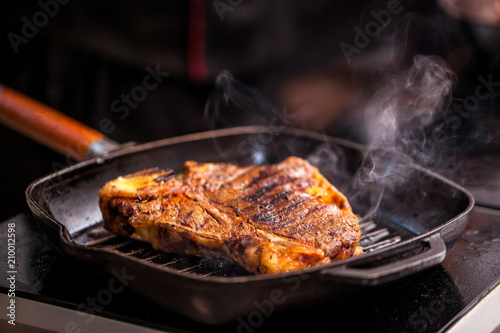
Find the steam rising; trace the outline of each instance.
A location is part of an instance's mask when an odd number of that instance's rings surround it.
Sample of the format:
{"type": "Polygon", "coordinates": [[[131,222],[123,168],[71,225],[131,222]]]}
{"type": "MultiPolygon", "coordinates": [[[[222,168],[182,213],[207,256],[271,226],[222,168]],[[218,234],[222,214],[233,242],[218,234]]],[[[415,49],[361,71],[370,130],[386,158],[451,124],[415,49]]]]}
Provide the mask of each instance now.
{"type": "Polygon", "coordinates": [[[204,119],[207,126],[211,129],[253,125],[269,125],[274,116],[281,116],[277,109],[258,91],[235,79],[229,71],[225,70],[217,76],[215,89],[209,98],[205,106],[204,115],[204,119]]]}
{"type": "Polygon", "coordinates": [[[425,134],[426,130],[443,112],[450,103],[452,97],[451,93],[455,78],[454,74],[443,60],[437,57],[427,57],[419,55],[414,58],[413,65],[408,72],[388,74],[386,86],[378,92],[368,104],[366,115],[367,131],[369,138],[369,145],[376,148],[385,147],[394,148],[412,156],[421,161],[426,158],[426,139],[425,134]]]}
{"type": "Polygon", "coordinates": [[[388,73],[385,87],[378,91],[369,102],[365,112],[366,122],[366,130],[370,149],[353,179],[352,187],[351,200],[364,203],[369,206],[362,220],[372,218],[376,212],[384,194],[388,195],[386,190],[403,186],[412,179],[411,159],[423,165],[433,164],[440,156],[436,153],[436,143],[428,135],[429,129],[440,118],[451,101],[455,75],[441,58],[433,56],[429,57],[417,55],[414,59],[413,65],[407,72],[393,73],[388,73]]]}
{"type": "Polygon", "coordinates": [[[366,178],[358,180],[362,182],[379,180],[383,183],[386,176],[390,173],[393,179],[401,181],[408,177],[407,169],[408,160],[402,159],[400,154],[408,155],[420,164],[427,165],[440,157],[435,152],[435,144],[429,135],[432,125],[440,118],[451,101],[455,76],[442,59],[435,57],[415,56],[413,65],[408,72],[393,73],[388,76],[387,85],[377,93],[368,104],[366,115],[367,132],[372,153],[368,155],[368,159],[365,163],[361,174],[366,178]]]}
{"type": "MultiPolygon", "coordinates": [[[[414,57],[413,66],[406,72],[387,72],[384,86],[367,104],[365,116],[369,150],[354,177],[346,173],[346,158],[341,149],[336,149],[334,145],[328,144],[320,145],[307,159],[321,170],[338,188],[346,193],[353,206],[362,207],[356,212],[362,215],[361,221],[371,218],[375,215],[382,198],[387,199],[396,187],[401,188],[412,178],[411,172],[415,169],[410,166],[412,159],[420,164],[427,165],[439,159],[441,155],[436,153],[436,144],[429,135],[451,101],[455,75],[441,58],[433,56],[419,56],[414,57]]],[[[215,90],[205,106],[205,120],[210,128],[229,127],[248,125],[264,125],[275,128],[270,132],[275,136],[286,126],[290,126],[290,116],[277,110],[261,93],[234,79],[226,70],[217,77],[215,90]]],[[[255,151],[262,152],[268,142],[254,142],[255,151]]],[[[290,155],[294,153],[293,141],[288,146],[290,155]]]]}
{"type": "Polygon", "coordinates": [[[335,180],[335,186],[342,191],[347,191],[350,186],[352,176],[346,171],[348,170],[346,157],[343,151],[340,147],[325,143],[317,147],[307,158],[308,162],[317,167],[327,179],[335,180]]]}

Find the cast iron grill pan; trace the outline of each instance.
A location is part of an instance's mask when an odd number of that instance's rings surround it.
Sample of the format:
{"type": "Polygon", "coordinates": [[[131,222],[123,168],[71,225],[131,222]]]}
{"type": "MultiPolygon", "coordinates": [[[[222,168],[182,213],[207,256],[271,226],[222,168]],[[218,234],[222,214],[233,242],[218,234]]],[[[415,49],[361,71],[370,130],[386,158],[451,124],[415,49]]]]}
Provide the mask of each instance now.
{"type": "Polygon", "coordinates": [[[283,301],[276,305],[276,309],[298,304],[303,304],[327,297],[342,297],[362,285],[375,285],[396,280],[440,263],[456,242],[465,228],[473,205],[472,196],[461,187],[442,177],[409,161],[405,162],[409,171],[404,181],[390,185],[390,175],[365,189],[353,188],[352,180],[362,163],[365,150],[360,145],[311,132],[289,129],[277,133],[265,127],[244,127],[208,132],[168,139],[126,149],[80,163],[40,179],[31,184],[26,191],[28,204],[40,224],[58,246],[69,254],[100,266],[109,271],[125,271],[134,277],[130,285],[136,292],[164,307],[201,322],[212,324],[223,323],[256,310],[256,304],[280,293],[283,301]],[[356,214],[363,217],[370,211],[373,202],[369,197],[372,192],[385,187],[378,208],[370,219],[362,220],[364,255],[301,271],[271,275],[251,275],[239,266],[226,260],[185,256],[158,252],[145,243],[112,235],[102,228],[102,218],[98,205],[98,191],[106,182],[119,176],[152,167],[168,167],[180,172],[186,159],[202,162],[230,162],[242,165],[271,163],[278,162],[291,155],[307,158],[340,190],[347,195],[356,214]]]}

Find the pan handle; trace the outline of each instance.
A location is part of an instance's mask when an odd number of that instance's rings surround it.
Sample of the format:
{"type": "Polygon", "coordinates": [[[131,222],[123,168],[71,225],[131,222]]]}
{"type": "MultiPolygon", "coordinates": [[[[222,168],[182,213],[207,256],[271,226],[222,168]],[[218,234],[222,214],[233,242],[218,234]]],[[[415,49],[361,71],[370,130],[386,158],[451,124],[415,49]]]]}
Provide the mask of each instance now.
{"type": "Polygon", "coordinates": [[[392,281],[441,263],[445,257],[446,253],[446,245],[438,232],[428,238],[421,241],[420,244],[424,251],[411,255],[415,248],[411,249],[403,249],[402,253],[392,251],[380,257],[372,256],[368,260],[360,262],[356,261],[351,264],[329,268],[322,270],[319,274],[334,280],[356,284],[371,285],[377,285],[386,282],[392,281]],[[395,261],[389,260],[389,263],[373,267],[365,267],[372,266],[379,259],[388,259],[394,255],[395,261]],[[410,253],[410,256],[403,259],[397,259],[402,256],[406,256],[410,253]]]}
{"type": "Polygon", "coordinates": [[[101,155],[109,151],[117,149],[120,145],[106,137],[101,133],[25,95],[5,86],[0,86],[0,122],[7,126],[44,145],[64,155],[69,156],[79,161],[101,155]]]}

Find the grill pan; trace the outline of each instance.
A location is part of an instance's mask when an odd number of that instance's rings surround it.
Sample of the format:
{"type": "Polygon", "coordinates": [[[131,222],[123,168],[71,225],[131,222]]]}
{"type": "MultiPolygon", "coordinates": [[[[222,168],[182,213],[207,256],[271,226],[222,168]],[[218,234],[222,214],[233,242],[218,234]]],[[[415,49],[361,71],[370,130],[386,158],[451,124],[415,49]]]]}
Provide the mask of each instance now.
{"type": "Polygon", "coordinates": [[[364,146],[312,132],[293,129],[276,130],[271,128],[258,126],[226,129],[183,136],[126,148],[81,162],[33,182],[26,190],[27,202],[37,221],[58,247],[70,255],[97,265],[114,274],[125,274],[128,278],[128,285],[138,293],[161,306],[203,323],[218,324],[257,312],[265,313],[297,304],[304,304],[329,297],[341,297],[365,285],[378,285],[416,273],[440,263],[458,240],[466,226],[474,203],[471,194],[458,185],[406,159],[402,159],[408,178],[391,181],[392,177],[401,178],[398,172],[388,173],[383,180],[371,183],[364,188],[354,188],[352,180],[362,168],[367,152],[364,146]],[[362,220],[364,254],[362,256],[294,272],[270,275],[251,275],[239,266],[226,260],[185,256],[158,252],[145,243],[113,235],[102,229],[102,219],[98,204],[98,191],[106,182],[119,176],[152,167],[168,167],[180,172],[186,159],[202,162],[230,162],[242,165],[271,163],[278,162],[291,155],[307,158],[337,187],[348,197],[355,213],[364,216],[370,212],[369,195],[383,187],[380,204],[370,220],[362,220]]]}

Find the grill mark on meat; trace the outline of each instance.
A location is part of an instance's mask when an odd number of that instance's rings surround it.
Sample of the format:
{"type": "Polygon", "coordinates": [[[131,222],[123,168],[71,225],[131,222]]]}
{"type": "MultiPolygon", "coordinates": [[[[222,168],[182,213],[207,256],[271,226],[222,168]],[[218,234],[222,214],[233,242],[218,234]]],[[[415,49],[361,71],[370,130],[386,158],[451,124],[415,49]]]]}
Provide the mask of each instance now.
{"type": "Polygon", "coordinates": [[[166,172],[166,173],[154,179],[155,182],[158,182],[167,181],[175,176],[175,174],[174,170],[169,169],[164,171],[166,172]]]}
{"type": "Polygon", "coordinates": [[[250,190],[249,193],[242,199],[249,201],[256,201],[262,197],[266,193],[278,187],[280,187],[295,180],[294,178],[279,176],[271,177],[261,179],[255,184],[256,190],[250,190]],[[267,184],[262,184],[262,183],[270,182],[267,184]]]}
{"type": "Polygon", "coordinates": [[[248,195],[244,197],[245,200],[250,201],[256,201],[261,197],[267,192],[280,185],[280,184],[276,182],[274,183],[268,184],[260,188],[256,191],[252,192],[248,195]]]}
{"type": "Polygon", "coordinates": [[[282,209],[275,211],[267,211],[269,210],[264,211],[262,210],[252,216],[252,221],[257,222],[255,223],[260,223],[264,222],[266,224],[272,222],[274,223],[270,226],[274,228],[283,226],[286,222],[285,218],[293,213],[295,209],[303,203],[309,200],[308,198],[297,199],[288,205],[285,205],[282,209]]]}
{"type": "MultiPolygon", "coordinates": [[[[187,222],[187,218],[188,219],[192,216],[193,212],[192,210],[191,210],[180,219],[180,220],[181,225],[188,226],[192,226],[187,222]]],[[[196,225],[196,229],[199,229],[198,226],[199,225],[196,225]]],[[[206,223],[202,223],[204,224],[199,227],[201,227],[206,223]]]]}
{"type": "MultiPolygon", "coordinates": [[[[321,205],[317,205],[312,208],[307,209],[304,214],[300,215],[297,216],[291,219],[289,219],[282,225],[285,227],[295,224],[298,222],[306,222],[310,216],[326,209],[326,207],[321,205]]],[[[304,225],[307,223],[300,223],[304,225]]]]}
{"type": "Polygon", "coordinates": [[[289,195],[293,193],[293,192],[289,190],[285,190],[285,191],[280,193],[270,200],[267,205],[270,206],[274,205],[277,201],[279,201],[283,199],[287,200],[289,199],[289,195]]]}
{"type": "MultiPolygon", "coordinates": [[[[253,177],[252,181],[247,185],[248,188],[252,187],[264,179],[268,178],[269,175],[271,170],[269,169],[265,169],[261,171],[260,171],[257,177],[253,177]]],[[[250,169],[249,171],[251,171],[250,169]]]]}
{"type": "Polygon", "coordinates": [[[222,226],[225,223],[220,223],[222,222],[218,220],[221,218],[217,216],[217,215],[210,211],[200,206],[204,211],[205,212],[211,217],[212,217],[214,221],[218,223],[218,224],[222,226]]]}
{"type": "Polygon", "coordinates": [[[283,199],[287,200],[284,203],[289,202],[290,198],[288,197],[292,196],[293,192],[286,189],[284,190],[281,188],[285,186],[279,186],[270,191],[264,196],[253,202],[248,202],[249,205],[259,204],[259,206],[266,206],[273,210],[275,205],[281,205],[285,204],[278,202],[283,199]]]}

